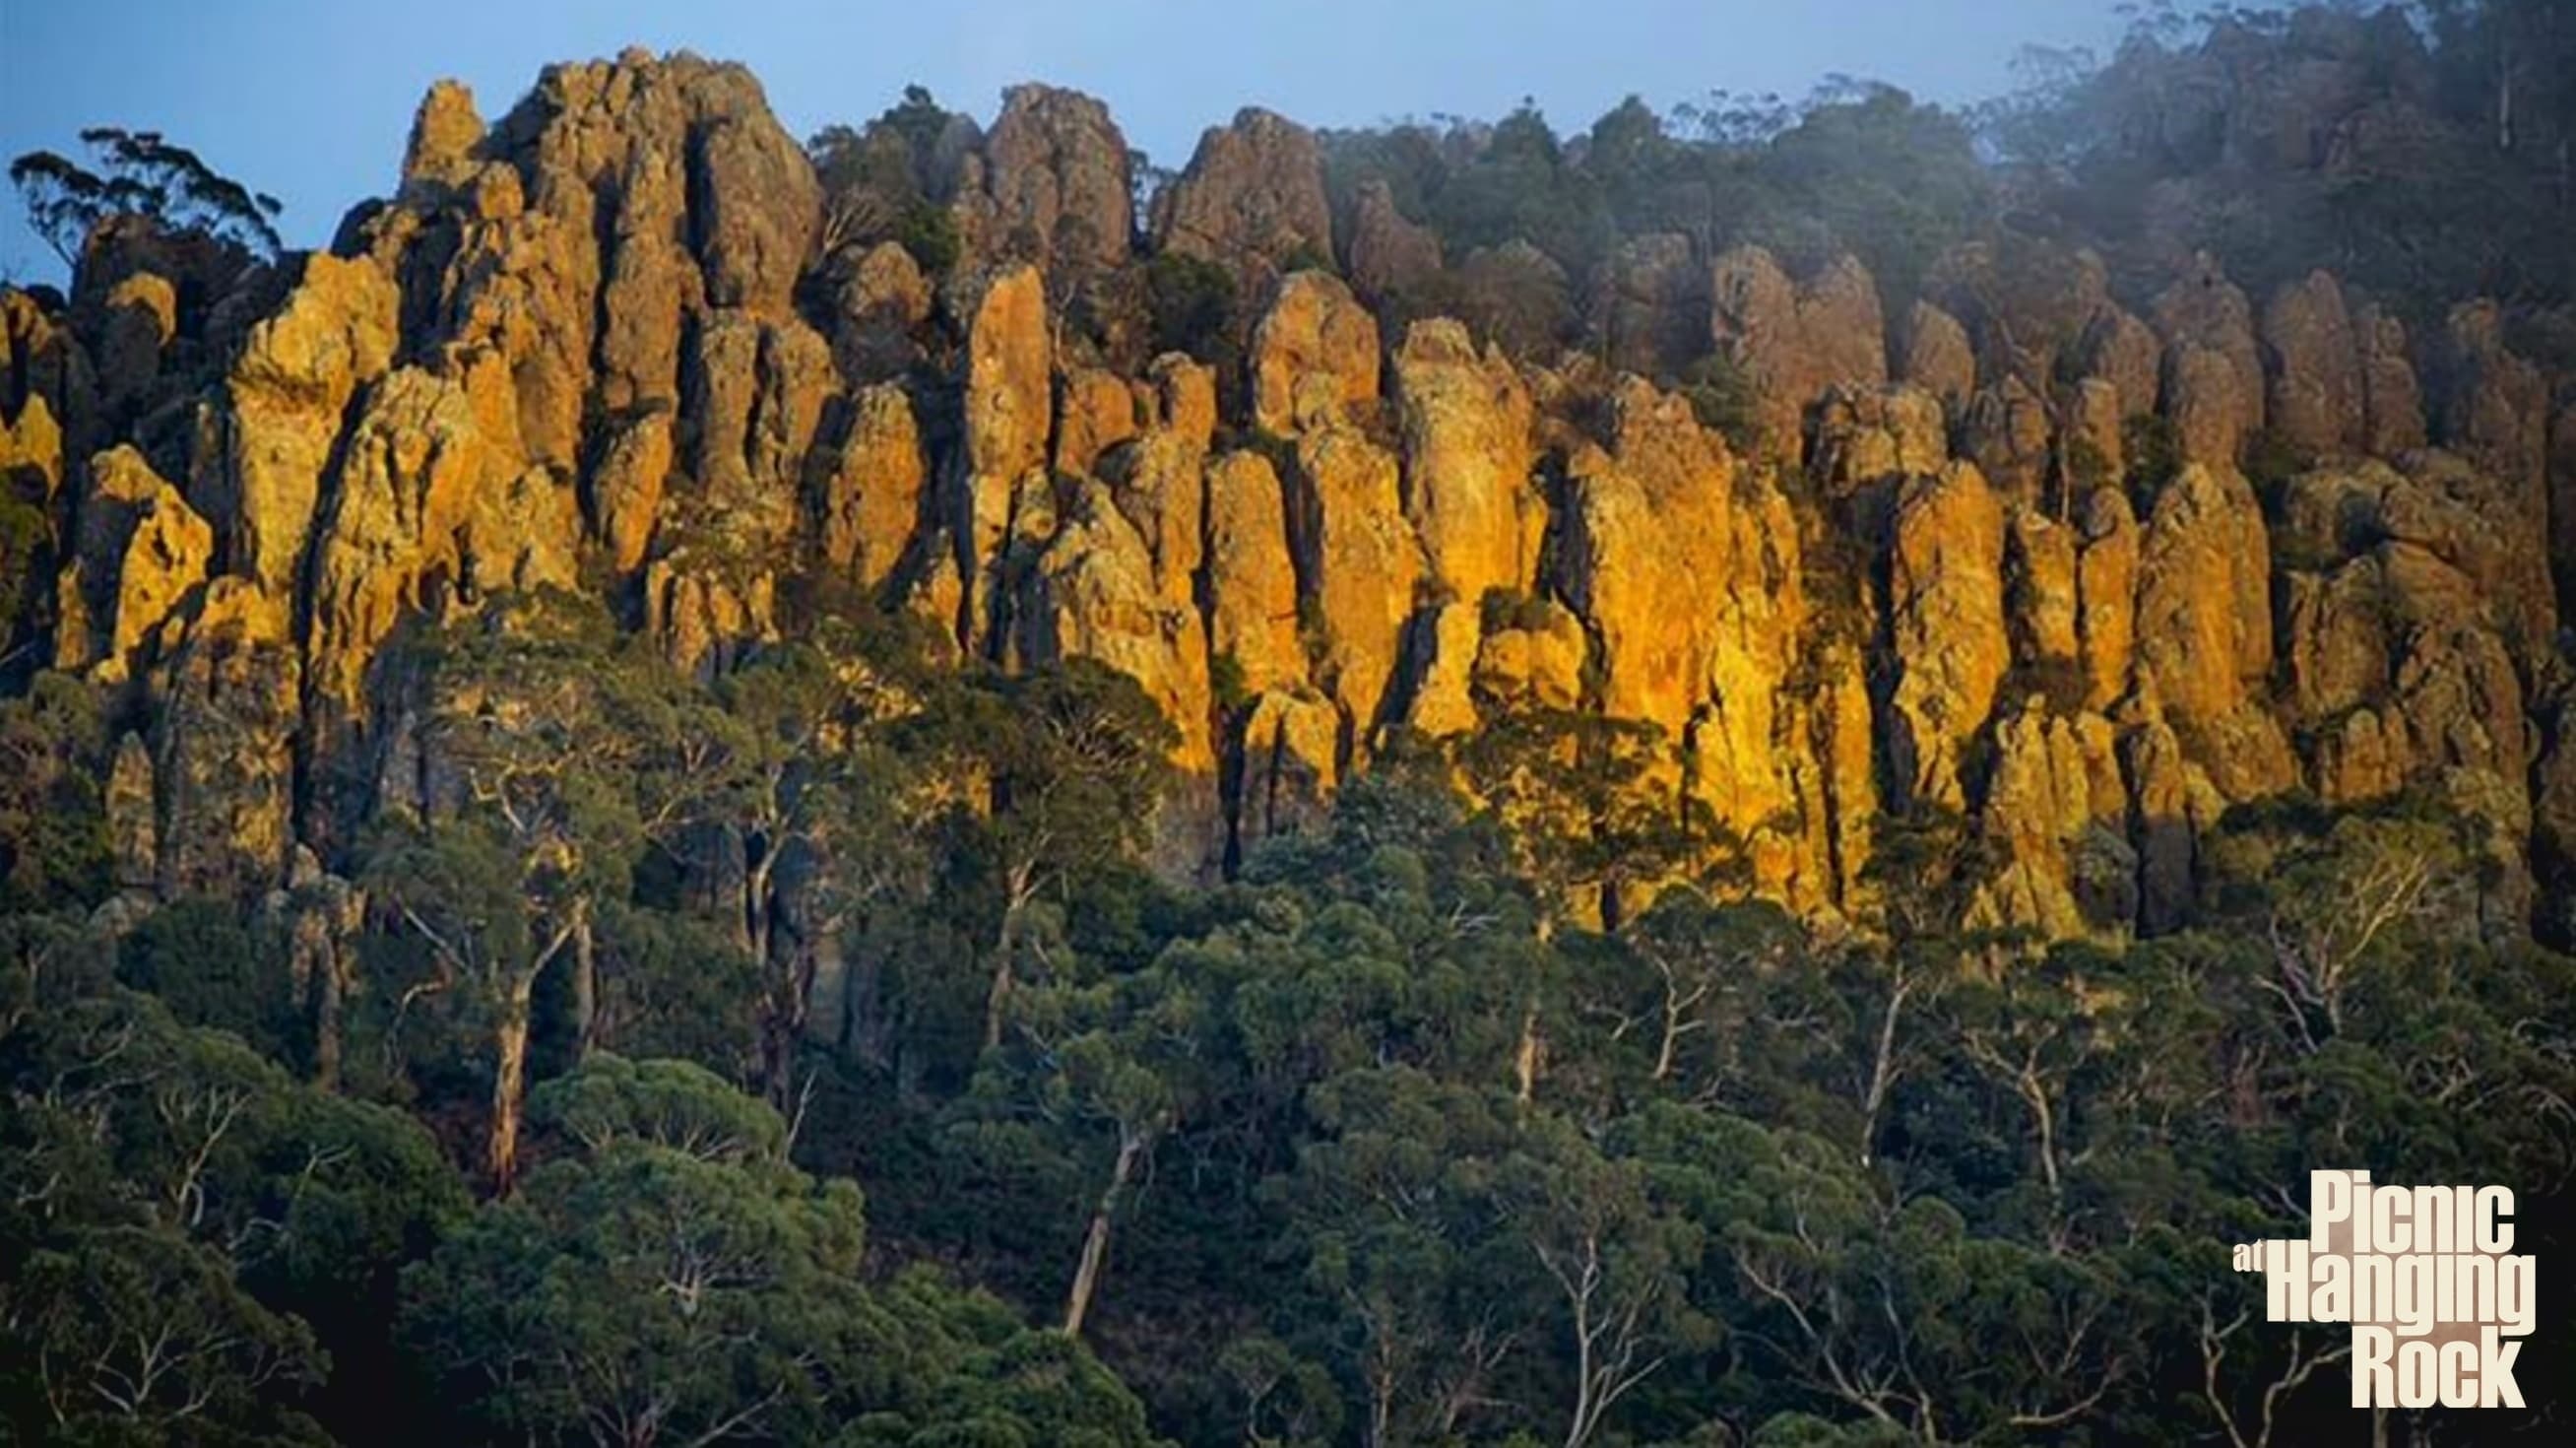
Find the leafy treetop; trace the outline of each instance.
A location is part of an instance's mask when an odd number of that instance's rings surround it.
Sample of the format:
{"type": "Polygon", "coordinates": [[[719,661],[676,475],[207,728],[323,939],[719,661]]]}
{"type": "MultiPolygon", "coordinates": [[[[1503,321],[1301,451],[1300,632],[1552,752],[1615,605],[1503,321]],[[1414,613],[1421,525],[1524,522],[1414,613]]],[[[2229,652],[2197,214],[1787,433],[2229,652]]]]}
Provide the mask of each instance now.
{"type": "Polygon", "coordinates": [[[97,169],[50,150],[27,151],[10,162],[9,176],[24,201],[31,226],[67,265],[75,264],[86,238],[103,221],[120,216],[147,216],[171,230],[201,234],[264,255],[273,255],[283,246],[273,221],[283,207],[276,197],[252,190],[208,165],[196,152],[154,131],[92,126],[79,134],[97,169]]]}

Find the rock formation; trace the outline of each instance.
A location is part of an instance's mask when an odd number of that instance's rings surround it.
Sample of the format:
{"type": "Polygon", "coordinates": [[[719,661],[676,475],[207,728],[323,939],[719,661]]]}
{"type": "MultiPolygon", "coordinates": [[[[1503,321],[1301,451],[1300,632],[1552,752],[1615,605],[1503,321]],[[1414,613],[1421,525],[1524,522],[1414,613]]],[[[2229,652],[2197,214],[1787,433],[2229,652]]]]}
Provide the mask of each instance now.
{"type": "Polygon", "coordinates": [[[1657,739],[1646,785],[1692,804],[1757,893],[1868,926],[1867,864],[1885,812],[1956,816],[1982,842],[1977,919],[2060,935],[2169,930],[2193,918],[2203,839],[2225,808],[2301,789],[2338,804],[2434,789],[2491,822],[2502,874],[2576,875],[2576,791],[2555,641],[2576,499],[2576,412],[2483,303],[2418,336],[2320,271],[2253,303],[2205,259],[2163,285],[2117,287],[2091,254],[2031,240],[1964,248],[1901,296],[1846,256],[1796,278],[1763,250],[1653,234],[1616,246],[1579,285],[1525,240],[1453,257],[1376,182],[1332,204],[1316,137],[1260,110],[1210,131],[1136,236],[1125,142],[1097,101],[1041,86],[1013,88],[989,133],[942,133],[943,206],[964,232],[953,266],[889,241],[820,253],[821,198],[809,164],[738,67],[638,54],[554,69],[493,125],[453,84],[423,102],[395,196],[355,212],[332,249],[257,268],[119,233],[94,244],[71,300],[0,292],[0,482],[50,523],[7,642],[120,699],[108,810],[120,879],[129,888],[323,901],[383,791],[421,788],[394,645],[409,625],[471,617],[508,594],[588,590],[677,666],[713,678],[800,623],[816,598],[924,614],[976,668],[1090,658],[1132,676],[1173,722],[1184,783],[1158,858],[1183,871],[1217,870],[1318,819],[1337,788],[1400,740],[1460,740],[1510,715],[1600,714],[1657,739]],[[1148,353],[1115,314],[1158,256],[1196,257],[1233,280],[1236,330],[1208,360],[1148,353]]]}
{"type": "Polygon", "coordinates": [[[1332,218],[1325,192],[1322,157],[1311,132],[1265,109],[1246,108],[1227,126],[1207,129],[1183,174],[1155,199],[1152,233],[1157,250],[1216,263],[1235,279],[1238,296],[1251,300],[1265,295],[1272,280],[1296,264],[1330,260],[1333,254],[1332,218]]]}

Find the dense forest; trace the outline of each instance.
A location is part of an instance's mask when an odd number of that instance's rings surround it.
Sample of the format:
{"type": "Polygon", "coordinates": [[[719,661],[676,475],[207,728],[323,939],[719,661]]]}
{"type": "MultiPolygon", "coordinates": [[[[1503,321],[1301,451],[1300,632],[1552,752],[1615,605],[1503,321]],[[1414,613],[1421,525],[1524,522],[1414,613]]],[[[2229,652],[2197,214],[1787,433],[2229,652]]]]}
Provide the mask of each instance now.
{"type": "MultiPolygon", "coordinates": [[[[1789,102],[1721,93],[1560,133],[1535,111],[1316,134],[1312,195],[1220,190],[1292,146],[1239,117],[1184,172],[1050,160],[1046,203],[1011,192],[1027,133],[915,92],[781,159],[729,113],[691,114],[688,144],[764,180],[811,167],[811,243],[799,245],[692,177],[625,162],[626,217],[650,194],[685,213],[685,301],[639,281],[640,244],[592,279],[532,219],[554,206],[546,168],[605,153],[533,100],[486,132],[443,89],[424,105],[400,195],[353,212],[328,253],[280,249],[272,202],[146,133],[99,131],[11,177],[75,268],[69,288],[0,297],[0,1442],[77,1444],[2072,1446],[2560,1441],[2576,1336],[2559,1306],[2576,1255],[2576,836],[2552,831],[2567,659],[2554,625],[2576,576],[2576,11],[2552,0],[2139,16],[2114,57],[2026,56],[2026,86],[1985,106],[1935,107],[1865,81],[1789,102]],[[2451,348],[2423,364],[2433,437],[2541,501],[2465,602],[2410,583],[2394,553],[2422,520],[2274,391],[2219,464],[2178,393],[2195,353],[2145,363],[2169,405],[2114,410],[2092,435],[2057,393],[2083,397],[2091,307],[2220,271],[2257,298],[2320,269],[2393,326],[2451,348]],[[2509,1183],[2542,1289],[2523,1412],[2348,1408],[2342,1332],[2268,1321],[2229,1244],[2303,1233],[2311,1168],[2367,1167],[2383,1182],[2509,1183]],[[1621,658],[1606,538],[1575,526],[1607,457],[1722,478],[1761,593],[1838,642],[1767,677],[1826,769],[1848,655],[1869,820],[1848,796],[1717,798],[1621,658]],[[2118,715],[2117,829],[2076,823],[2040,850],[2003,823],[2030,745],[2080,793],[2131,667],[2045,643],[2027,553],[2099,493],[2170,515],[2232,476],[2258,508],[2250,589],[2267,656],[2228,686],[2292,721],[2118,715]],[[1930,431],[2021,490],[1983,569],[2003,654],[1954,736],[1923,723],[1931,649],[1977,626],[1909,540],[1960,493],[1846,486],[1856,462],[1764,335],[1729,347],[1712,259],[1756,246],[1801,278],[1856,260],[1886,320],[1863,350],[1924,356],[1937,314],[1975,355],[1930,431]],[[1409,412],[1317,423],[1318,389],[1375,398],[1381,330],[1412,397],[1461,322],[1461,365],[1536,377],[1527,465],[1552,492],[1520,584],[1446,597],[1415,574],[1317,574],[1341,546],[1329,479],[1382,454],[1386,493],[1455,438],[1409,412]],[[1145,606],[1104,593],[1032,530],[1113,532],[1200,412],[1208,513],[1137,544],[1141,590],[1217,635],[1189,693],[1106,620],[1145,606]],[[1014,423],[996,259],[1034,263],[1040,503],[984,517],[976,481],[1014,423]],[[1256,626],[1218,599],[1222,480],[1266,487],[1280,601],[1256,626]],[[2357,716],[2454,739],[2510,714],[2517,744],[2483,775],[2469,745],[2353,785],[2357,716]],[[2381,679],[2308,710],[2324,649],[2300,631],[2354,579],[2381,679]],[[893,505],[818,484],[823,434],[934,460],[893,505]],[[556,451],[579,545],[546,549],[514,468],[449,488],[511,433],[514,464],[556,451]],[[2541,392],[2526,478],[2477,401],[2509,356],[2541,392]],[[801,406],[785,322],[726,330],[766,290],[803,318],[813,367],[867,385],[801,406]],[[1386,666],[1364,699],[1346,604],[1395,588],[1386,666]],[[1362,347],[1330,304],[1298,343],[1282,302],[1321,274],[1374,322],[1362,347]],[[1464,727],[1435,727],[1445,624],[1465,618],[1464,727]],[[2017,455],[2000,375],[2049,408],[2017,455]],[[383,326],[289,327],[346,292],[383,326]],[[566,303],[596,333],[559,348],[528,321],[566,303]],[[287,547],[269,520],[300,457],[306,492],[287,547]],[[2151,809],[2139,757],[2195,762],[2151,809]]],[[[666,63],[620,64],[601,103],[641,133],[666,63]]],[[[1050,136],[1088,133],[1098,105],[1058,91],[1050,136]]]]}

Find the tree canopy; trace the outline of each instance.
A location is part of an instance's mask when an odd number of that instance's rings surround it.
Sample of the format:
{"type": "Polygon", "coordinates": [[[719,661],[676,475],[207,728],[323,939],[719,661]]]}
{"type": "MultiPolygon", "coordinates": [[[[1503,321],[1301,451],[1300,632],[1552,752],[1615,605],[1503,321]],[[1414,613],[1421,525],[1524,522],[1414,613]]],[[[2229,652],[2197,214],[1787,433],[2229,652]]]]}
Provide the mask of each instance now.
{"type": "Polygon", "coordinates": [[[87,163],[50,150],[31,150],[11,160],[9,178],[18,189],[31,227],[68,266],[77,266],[86,239],[102,221],[119,216],[145,217],[172,231],[199,234],[264,255],[274,255],[282,244],[274,223],[283,203],[220,173],[195,152],[156,131],[103,127],[84,128],[79,138],[91,157],[87,163]]]}

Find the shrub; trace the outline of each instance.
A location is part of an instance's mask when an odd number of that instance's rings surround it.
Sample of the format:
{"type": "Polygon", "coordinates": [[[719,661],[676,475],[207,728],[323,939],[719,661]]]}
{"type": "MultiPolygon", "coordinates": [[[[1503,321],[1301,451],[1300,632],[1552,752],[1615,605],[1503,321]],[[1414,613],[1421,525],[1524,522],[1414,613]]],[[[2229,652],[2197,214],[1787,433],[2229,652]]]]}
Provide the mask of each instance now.
{"type": "Polygon", "coordinates": [[[1733,359],[1722,353],[1713,353],[1693,363],[1681,376],[1679,388],[1702,424],[1720,432],[1738,453],[1751,453],[1760,441],[1759,410],[1760,390],[1754,379],[1733,359]]]}
{"type": "Polygon", "coordinates": [[[1156,351],[1181,351],[1214,366],[1228,360],[1238,300],[1234,279],[1220,266],[1201,258],[1168,252],[1154,257],[1147,267],[1149,308],[1156,351]]]}

